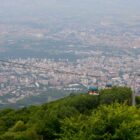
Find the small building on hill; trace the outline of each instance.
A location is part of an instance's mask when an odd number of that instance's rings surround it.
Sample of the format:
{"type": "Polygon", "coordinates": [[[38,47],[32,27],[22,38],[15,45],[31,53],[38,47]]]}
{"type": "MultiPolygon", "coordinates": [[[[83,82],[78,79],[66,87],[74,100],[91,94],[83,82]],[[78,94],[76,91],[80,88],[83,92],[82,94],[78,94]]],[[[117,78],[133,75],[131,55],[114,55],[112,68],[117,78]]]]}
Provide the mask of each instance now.
{"type": "Polygon", "coordinates": [[[88,92],[89,95],[99,95],[99,91],[97,86],[91,86],[93,87],[89,87],[88,92]]]}
{"type": "Polygon", "coordinates": [[[112,88],[112,84],[111,83],[107,83],[106,85],[106,89],[111,89],[112,88]]]}

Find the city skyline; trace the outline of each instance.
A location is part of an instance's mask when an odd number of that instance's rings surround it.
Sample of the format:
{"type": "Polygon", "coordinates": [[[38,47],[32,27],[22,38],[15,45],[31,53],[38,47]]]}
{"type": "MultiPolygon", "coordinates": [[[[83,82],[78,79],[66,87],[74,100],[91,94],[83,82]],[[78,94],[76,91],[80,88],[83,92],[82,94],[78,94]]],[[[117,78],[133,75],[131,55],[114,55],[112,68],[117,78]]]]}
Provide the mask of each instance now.
{"type": "MultiPolygon", "coordinates": [[[[22,100],[26,101],[31,98],[32,101],[35,96],[37,98],[41,98],[39,102],[42,102],[43,97],[47,102],[69,94],[76,91],[82,92],[83,90],[85,93],[89,86],[99,85],[100,88],[104,88],[107,83],[111,83],[115,86],[128,86],[134,88],[136,85],[136,90],[139,91],[139,77],[137,80],[135,85],[132,81],[134,78],[135,71],[139,72],[140,58],[140,9],[139,11],[140,1],[136,0],[113,0],[115,1],[107,0],[73,0],[69,1],[63,0],[39,0],[0,0],[0,19],[0,60],[2,60],[0,63],[0,94],[1,98],[0,103],[3,104],[16,103],[22,100]],[[48,73],[41,71],[40,67],[43,67],[48,70],[49,69],[48,73]],[[92,77],[94,75],[99,75],[100,78],[92,77]],[[54,92],[60,92],[57,94],[51,94],[54,92]],[[29,65],[30,67],[25,68],[25,65],[29,65]],[[18,68],[18,63],[20,64],[21,68],[18,68]],[[11,62],[10,64],[3,61],[11,62]]],[[[38,99],[34,101],[38,103],[38,99]]]]}

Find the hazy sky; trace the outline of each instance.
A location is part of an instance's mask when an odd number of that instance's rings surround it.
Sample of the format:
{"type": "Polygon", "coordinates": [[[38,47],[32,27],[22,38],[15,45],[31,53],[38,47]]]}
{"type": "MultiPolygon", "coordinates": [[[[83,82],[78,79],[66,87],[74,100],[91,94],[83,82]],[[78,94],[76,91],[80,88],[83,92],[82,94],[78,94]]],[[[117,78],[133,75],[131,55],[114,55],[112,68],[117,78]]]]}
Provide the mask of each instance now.
{"type": "Polygon", "coordinates": [[[76,17],[78,16],[79,18],[85,16],[94,18],[99,17],[111,16],[115,18],[116,16],[121,18],[121,17],[125,18],[130,19],[134,17],[140,17],[140,0],[0,0],[0,16],[7,19],[10,18],[17,18],[17,20],[22,17],[25,16],[41,17],[46,16],[60,16],[60,18],[65,17],[69,18],[70,17],[76,17]]]}

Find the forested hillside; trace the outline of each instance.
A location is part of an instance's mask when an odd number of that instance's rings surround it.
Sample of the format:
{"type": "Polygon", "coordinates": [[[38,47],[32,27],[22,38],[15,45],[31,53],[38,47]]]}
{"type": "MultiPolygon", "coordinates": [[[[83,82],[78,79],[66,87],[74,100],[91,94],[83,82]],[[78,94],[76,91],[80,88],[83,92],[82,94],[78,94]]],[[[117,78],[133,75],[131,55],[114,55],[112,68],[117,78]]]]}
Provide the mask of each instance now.
{"type": "Polygon", "coordinates": [[[0,113],[0,140],[140,140],[140,109],[137,107],[131,107],[131,96],[132,92],[130,88],[124,87],[114,87],[111,89],[100,90],[100,96],[91,96],[87,94],[83,94],[73,95],[70,96],[57,101],[41,105],[42,106],[32,106],[18,110],[9,109],[1,110],[0,113]]]}

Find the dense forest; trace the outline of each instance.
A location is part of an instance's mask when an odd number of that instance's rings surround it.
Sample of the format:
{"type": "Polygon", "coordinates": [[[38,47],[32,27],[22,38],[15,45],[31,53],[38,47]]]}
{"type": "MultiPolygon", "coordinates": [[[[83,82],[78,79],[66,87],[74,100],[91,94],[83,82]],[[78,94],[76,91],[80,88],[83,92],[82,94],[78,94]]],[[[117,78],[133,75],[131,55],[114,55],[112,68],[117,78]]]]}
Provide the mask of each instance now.
{"type": "MultiPolygon", "coordinates": [[[[60,100],[38,106],[32,106],[16,110],[12,109],[5,109],[0,111],[0,140],[140,140],[140,110],[138,105],[135,107],[131,106],[131,100],[132,92],[130,88],[124,87],[114,87],[111,89],[107,89],[101,90],[99,96],[92,96],[87,94],[83,94],[71,95],[60,100]]],[[[137,103],[139,103],[140,99],[137,97],[137,103]]]]}

